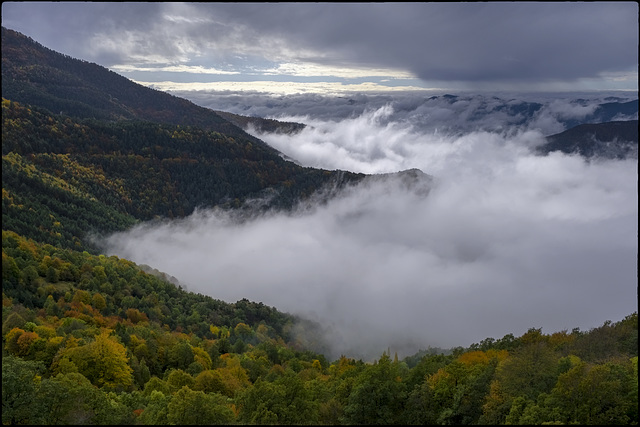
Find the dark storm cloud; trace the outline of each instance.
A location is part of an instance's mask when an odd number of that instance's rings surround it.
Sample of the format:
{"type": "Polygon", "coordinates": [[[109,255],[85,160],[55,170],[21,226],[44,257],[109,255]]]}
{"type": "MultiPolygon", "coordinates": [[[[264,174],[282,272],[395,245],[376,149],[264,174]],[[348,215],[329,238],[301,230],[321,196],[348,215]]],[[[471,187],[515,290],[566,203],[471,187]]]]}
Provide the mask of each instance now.
{"type": "Polygon", "coordinates": [[[113,35],[121,35],[129,31],[151,34],[154,25],[160,18],[161,9],[154,3],[139,3],[59,2],[2,2],[2,25],[23,33],[49,48],[82,59],[96,61],[100,64],[106,66],[116,63],[122,59],[116,48],[106,52],[97,52],[92,49],[91,41],[96,34],[113,35]]]}
{"type": "Polygon", "coordinates": [[[254,14],[245,14],[246,8],[226,6],[225,11],[233,20],[237,20],[264,34],[295,35],[290,41],[301,47],[313,47],[316,52],[332,52],[343,61],[390,66],[396,65],[410,70],[425,80],[493,81],[498,80],[565,79],[594,76],[603,71],[621,69],[634,70],[637,65],[637,5],[633,3],[525,3],[445,3],[373,4],[253,5],[254,14]]]}
{"type": "Polygon", "coordinates": [[[273,61],[305,61],[334,66],[383,67],[409,71],[426,82],[462,82],[473,83],[563,82],[584,78],[597,78],[604,72],[636,73],[638,61],[638,7],[636,2],[529,2],[463,3],[447,2],[425,3],[67,3],[3,3],[3,24],[24,32],[45,45],[107,65],[144,55],[184,61],[186,57],[224,61],[235,55],[262,55],[273,61]],[[102,44],[94,38],[97,33],[103,40],[102,44]]]}

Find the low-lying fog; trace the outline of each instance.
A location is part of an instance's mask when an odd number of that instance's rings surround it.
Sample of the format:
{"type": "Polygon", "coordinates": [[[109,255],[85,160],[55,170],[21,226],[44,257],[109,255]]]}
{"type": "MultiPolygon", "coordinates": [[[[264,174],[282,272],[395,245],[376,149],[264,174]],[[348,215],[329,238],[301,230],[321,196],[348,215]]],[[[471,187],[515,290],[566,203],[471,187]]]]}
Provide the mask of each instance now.
{"type": "Polygon", "coordinates": [[[546,157],[533,155],[529,149],[543,142],[543,136],[563,130],[562,118],[592,114],[593,104],[549,100],[537,115],[523,119],[484,107],[485,120],[468,108],[427,105],[408,98],[400,102],[353,102],[349,113],[347,102],[321,99],[315,104],[297,99],[260,100],[243,106],[228,103],[225,110],[243,114],[241,110],[308,124],[301,133],[256,135],[302,165],[375,174],[417,168],[430,175],[409,188],[393,176],[349,188],[327,204],[306,203],[293,213],[270,213],[240,224],[230,212],[200,210],[185,219],[142,225],[107,238],[107,253],[149,265],[178,278],[190,290],[230,302],[245,298],[318,321],[326,328],[330,356],[375,358],[388,349],[404,357],[428,346],[446,348],[469,345],[489,337],[500,338],[509,333],[519,336],[531,328],[542,328],[544,333],[599,326],[606,320],[618,321],[637,310],[638,191],[637,159],[584,161],[581,157],[554,153],[546,157]]]}

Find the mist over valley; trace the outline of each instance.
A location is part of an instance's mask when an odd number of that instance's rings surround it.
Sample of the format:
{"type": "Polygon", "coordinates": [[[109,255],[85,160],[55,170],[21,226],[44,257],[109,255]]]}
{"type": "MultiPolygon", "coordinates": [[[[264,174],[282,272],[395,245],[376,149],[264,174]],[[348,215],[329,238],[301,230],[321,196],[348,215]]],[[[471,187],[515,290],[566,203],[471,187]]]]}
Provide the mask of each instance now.
{"type": "MultiPolygon", "coordinates": [[[[268,118],[305,126],[292,132],[261,133],[249,124],[247,130],[302,166],[383,175],[377,180],[365,180],[318,204],[308,199],[291,212],[265,212],[248,221],[235,221],[233,212],[203,209],[183,220],[144,225],[106,239],[108,253],[153,266],[178,278],[190,290],[232,301],[247,297],[317,321],[326,329],[332,356],[373,357],[388,348],[405,356],[428,346],[446,348],[469,345],[488,337],[499,338],[509,333],[521,334],[534,325],[548,331],[591,327],[635,309],[637,237],[637,154],[624,159],[592,158],[556,151],[540,156],[535,149],[547,143],[545,136],[565,130],[565,122],[593,120],[611,98],[552,98],[536,105],[480,95],[419,98],[411,93],[405,97],[362,99],[350,103],[339,97],[249,97],[244,105],[239,97],[214,97],[217,107],[239,112],[269,112],[268,118]],[[412,169],[423,171],[417,179],[405,183],[394,173],[412,169]]],[[[609,114],[608,119],[637,119],[637,110],[629,114],[625,108],[630,99],[616,98],[620,111],[609,114]]],[[[205,105],[203,93],[190,96],[205,105]]]]}

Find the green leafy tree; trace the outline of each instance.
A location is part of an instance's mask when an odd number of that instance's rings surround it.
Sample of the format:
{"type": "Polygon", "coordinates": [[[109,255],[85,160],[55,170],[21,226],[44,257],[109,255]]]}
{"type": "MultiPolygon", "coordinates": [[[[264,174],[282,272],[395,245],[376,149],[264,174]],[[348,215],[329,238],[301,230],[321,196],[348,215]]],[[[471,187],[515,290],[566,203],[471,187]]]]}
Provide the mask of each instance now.
{"type": "Polygon", "coordinates": [[[482,407],[485,397],[488,393],[491,380],[493,379],[495,368],[497,364],[497,359],[494,359],[485,366],[478,366],[479,369],[472,369],[468,376],[456,386],[452,401],[448,413],[442,414],[440,420],[448,424],[460,425],[477,424],[478,420],[482,414],[482,407]]]}
{"type": "Polygon", "coordinates": [[[188,373],[180,369],[174,369],[168,374],[166,382],[171,392],[174,393],[179,390],[186,386],[187,387],[193,389],[195,382],[194,378],[188,373]]]}
{"type": "Polygon", "coordinates": [[[196,378],[193,386],[194,390],[202,391],[206,393],[216,393],[227,394],[225,382],[220,371],[216,370],[204,370],[198,374],[196,378]]]}
{"type": "Polygon", "coordinates": [[[253,386],[246,389],[238,399],[241,408],[240,413],[240,421],[251,424],[312,424],[317,423],[317,406],[312,400],[301,379],[290,370],[272,382],[258,380],[253,386]]]}
{"type": "Polygon", "coordinates": [[[637,384],[637,376],[634,372],[632,362],[622,364],[611,362],[600,365],[593,365],[579,360],[570,370],[560,375],[558,381],[546,403],[558,419],[552,420],[568,423],[588,424],[592,425],[617,424],[629,424],[633,418],[637,419],[637,399],[630,399],[632,392],[636,391],[634,383],[637,384]]]}
{"type": "Polygon", "coordinates": [[[189,365],[194,362],[194,354],[191,346],[188,341],[184,340],[179,340],[178,342],[169,348],[168,355],[168,360],[170,365],[178,369],[184,370],[188,369],[189,365]]]}
{"type": "Polygon", "coordinates": [[[100,312],[106,308],[106,301],[104,297],[99,293],[95,293],[92,297],[91,301],[91,305],[100,312]]]}
{"type": "Polygon", "coordinates": [[[164,425],[168,424],[168,405],[171,400],[171,396],[162,392],[157,390],[152,390],[149,395],[149,401],[138,419],[138,423],[145,425],[164,425]]]}
{"type": "Polygon", "coordinates": [[[169,395],[171,392],[170,388],[166,381],[164,381],[156,376],[152,376],[149,380],[144,387],[143,394],[146,396],[150,396],[154,391],[158,391],[165,395],[169,395]]]}
{"type": "Polygon", "coordinates": [[[148,382],[151,377],[150,371],[144,359],[140,360],[134,355],[130,359],[130,364],[132,371],[134,381],[138,386],[143,387],[148,382]]]}
{"type": "Polygon", "coordinates": [[[540,393],[549,393],[557,380],[558,373],[557,366],[559,358],[544,341],[537,341],[526,345],[513,352],[513,354],[498,365],[496,372],[496,378],[500,381],[503,392],[512,397],[523,396],[528,399],[535,400],[540,393]]]}
{"type": "Polygon", "coordinates": [[[436,424],[441,410],[441,406],[437,405],[436,401],[433,396],[433,389],[426,381],[421,384],[416,386],[408,396],[405,406],[405,410],[402,416],[404,423],[408,425],[432,425],[436,424]]]}
{"type": "Polygon", "coordinates": [[[366,367],[356,380],[344,411],[344,422],[350,424],[379,424],[386,425],[402,423],[401,416],[407,395],[407,390],[403,380],[406,373],[401,364],[396,361],[392,361],[387,354],[383,354],[379,361],[370,366],[366,367]]]}
{"type": "Polygon", "coordinates": [[[235,415],[232,410],[227,404],[227,399],[221,395],[217,394],[207,394],[202,391],[195,391],[185,386],[174,394],[167,406],[167,420],[170,424],[181,425],[227,425],[235,422],[235,415]]]}
{"type": "Polygon", "coordinates": [[[37,402],[37,395],[40,379],[39,374],[43,371],[44,367],[41,363],[26,361],[11,355],[3,355],[2,360],[2,418],[3,424],[33,424],[37,423],[37,413],[34,414],[34,402],[37,402]]]}
{"type": "Polygon", "coordinates": [[[38,394],[38,401],[44,408],[40,422],[45,423],[69,425],[74,424],[89,424],[95,422],[96,410],[105,399],[103,394],[91,384],[89,380],[80,373],[66,373],[42,381],[42,386],[38,394]]]}

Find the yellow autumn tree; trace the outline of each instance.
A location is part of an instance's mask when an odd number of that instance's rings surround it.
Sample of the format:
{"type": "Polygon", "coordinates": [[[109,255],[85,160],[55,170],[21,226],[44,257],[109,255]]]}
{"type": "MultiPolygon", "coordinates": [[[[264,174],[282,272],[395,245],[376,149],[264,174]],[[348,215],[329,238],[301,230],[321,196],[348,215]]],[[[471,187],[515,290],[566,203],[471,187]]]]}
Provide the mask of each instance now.
{"type": "Polygon", "coordinates": [[[26,332],[22,328],[15,327],[8,332],[5,337],[5,348],[10,354],[15,355],[20,355],[21,350],[17,340],[26,332]]]}
{"type": "Polygon", "coordinates": [[[247,371],[241,366],[239,357],[236,354],[227,354],[221,356],[224,366],[216,369],[224,385],[224,390],[222,393],[230,397],[240,390],[247,387],[252,383],[250,383],[247,371]]]}
{"type": "Polygon", "coordinates": [[[198,363],[202,366],[204,370],[212,369],[212,362],[211,358],[207,352],[203,349],[199,347],[192,347],[192,351],[194,356],[194,362],[198,363]]]}
{"type": "Polygon", "coordinates": [[[77,366],[78,372],[82,374],[96,386],[109,388],[128,387],[133,383],[132,369],[128,364],[128,358],[126,354],[126,348],[112,337],[109,337],[110,329],[103,329],[93,342],[85,345],[65,349],[60,361],[65,359],[77,366]]]}

